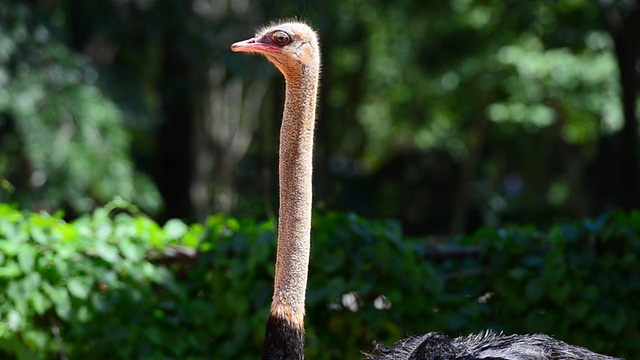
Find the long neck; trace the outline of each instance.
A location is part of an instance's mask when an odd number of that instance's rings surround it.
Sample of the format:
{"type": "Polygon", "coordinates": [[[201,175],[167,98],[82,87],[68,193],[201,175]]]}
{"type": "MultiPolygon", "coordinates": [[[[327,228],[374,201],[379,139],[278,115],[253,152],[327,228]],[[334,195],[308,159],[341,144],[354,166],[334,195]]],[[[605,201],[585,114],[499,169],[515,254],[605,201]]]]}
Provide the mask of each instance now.
{"type": "Polygon", "coordinates": [[[277,256],[275,272],[274,294],[268,322],[263,350],[263,359],[302,359],[304,355],[304,326],[305,300],[309,260],[312,202],[312,158],[318,76],[318,66],[306,66],[301,76],[285,76],[286,84],[286,98],[280,136],[279,190],[280,196],[277,256]]]}

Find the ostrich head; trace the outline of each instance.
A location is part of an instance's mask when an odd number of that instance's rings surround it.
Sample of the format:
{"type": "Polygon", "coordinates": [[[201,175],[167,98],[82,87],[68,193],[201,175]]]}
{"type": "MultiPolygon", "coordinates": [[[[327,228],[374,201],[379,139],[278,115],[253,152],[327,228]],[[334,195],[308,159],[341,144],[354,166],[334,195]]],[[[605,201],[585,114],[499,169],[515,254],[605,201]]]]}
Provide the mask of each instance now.
{"type": "Polygon", "coordinates": [[[305,72],[305,69],[319,67],[319,48],[316,33],[306,24],[299,22],[283,22],[270,25],[258,31],[253,38],[235,43],[231,45],[231,51],[238,52],[257,53],[263,55],[282,72],[286,79],[291,76],[294,77],[305,72]]]}

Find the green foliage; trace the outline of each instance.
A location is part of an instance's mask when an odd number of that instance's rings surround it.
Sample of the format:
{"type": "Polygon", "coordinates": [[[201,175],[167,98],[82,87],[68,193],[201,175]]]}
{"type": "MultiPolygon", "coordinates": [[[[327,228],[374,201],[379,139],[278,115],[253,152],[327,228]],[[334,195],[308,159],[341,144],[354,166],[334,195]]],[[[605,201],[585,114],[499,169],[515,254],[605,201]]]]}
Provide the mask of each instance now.
{"type": "MultiPolygon", "coordinates": [[[[55,359],[64,354],[71,359],[253,359],[259,353],[272,290],[276,222],[231,219],[215,214],[203,225],[172,220],[162,226],[141,215],[129,215],[116,203],[72,222],[63,221],[60,214],[22,212],[7,204],[0,204],[0,357],[10,359],[55,359]]],[[[371,349],[373,339],[388,344],[406,335],[434,330],[453,335],[490,328],[510,332],[546,332],[566,341],[625,358],[637,358],[640,354],[638,299],[640,292],[640,212],[616,212],[580,222],[558,225],[545,232],[528,227],[494,230],[487,228],[455,241],[459,245],[478,245],[478,255],[461,259],[431,256],[433,250],[420,239],[404,239],[396,221],[373,221],[351,215],[333,213],[315,216],[308,297],[307,324],[307,357],[317,359],[359,359],[361,350],[371,349]]]]}
{"type": "Polygon", "coordinates": [[[88,211],[116,196],[135,202],[149,210],[158,210],[160,199],[153,184],[144,176],[135,172],[128,153],[129,137],[122,123],[120,110],[95,86],[99,75],[87,60],[66,47],[59,39],[63,22],[59,10],[50,22],[40,21],[28,6],[5,1],[0,6],[0,182],[8,179],[18,187],[17,200],[31,208],[50,209],[66,207],[79,212],[88,211]]]}
{"type": "MultiPolygon", "coordinates": [[[[363,152],[360,159],[366,168],[377,168],[399,149],[414,147],[423,150],[436,148],[447,150],[457,161],[462,161],[470,150],[467,138],[474,136],[471,124],[482,116],[497,122],[500,129],[509,129],[505,122],[515,123],[532,132],[566,120],[565,136],[568,143],[593,144],[600,130],[610,133],[619,129],[622,121],[616,65],[611,38],[599,25],[597,5],[586,1],[542,2],[518,2],[463,0],[425,4],[402,2],[389,6],[384,2],[337,1],[339,14],[336,28],[326,29],[332,40],[327,46],[332,50],[326,66],[341,77],[326,79],[329,107],[337,109],[334,118],[343,120],[342,113],[355,105],[353,115],[361,127],[362,135],[355,138],[354,130],[335,133],[334,138],[344,138],[342,151],[351,154],[357,140],[363,152]],[[354,87],[358,89],[357,97],[348,98],[354,87]]],[[[504,139],[496,138],[503,145],[504,139]]]]}
{"type": "Polygon", "coordinates": [[[499,328],[508,332],[518,331],[550,333],[563,339],[626,358],[636,358],[640,352],[640,346],[631,343],[624,351],[620,340],[636,332],[640,319],[637,313],[632,310],[637,302],[636,297],[640,293],[639,270],[640,239],[637,234],[640,229],[640,212],[628,214],[617,212],[605,214],[595,219],[587,219],[581,222],[554,226],[548,232],[542,233],[532,228],[523,227],[502,231],[482,231],[465,240],[482,243],[484,262],[491,265],[485,269],[484,279],[492,286],[486,290],[492,293],[492,318],[501,320],[499,328]]]}
{"type": "Polygon", "coordinates": [[[559,120],[563,124],[564,138],[570,144],[582,144],[595,142],[602,131],[609,134],[622,128],[622,116],[619,97],[619,86],[616,76],[616,61],[614,55],[607,50],[613,47],[609,36],[601,32],[592,32],[585,35],[585,49],[581,52],[574,51],[569,48],[547,49],[539,38],[532,36],[525,36],[516,43],[502,48],[497,52],[497,58],[500,64],[505,67],[504,86],[509,96],[505,101],[499,101],[489,106],[487,111],[491,120],[499,122],[512,121],[522,123],[530,132],[548,126],[559,120]]]}

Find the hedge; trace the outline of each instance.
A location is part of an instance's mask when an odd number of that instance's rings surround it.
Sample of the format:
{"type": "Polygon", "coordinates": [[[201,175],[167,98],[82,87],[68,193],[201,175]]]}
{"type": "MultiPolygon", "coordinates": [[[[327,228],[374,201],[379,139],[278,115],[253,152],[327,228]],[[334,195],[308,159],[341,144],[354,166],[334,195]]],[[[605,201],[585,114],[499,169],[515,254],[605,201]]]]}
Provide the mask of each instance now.
{"type": "MultiPolygon", "coordinates": [[[[307,357],[311,359],[360,359],[362,350],[371,350],[373,341],[389,344],[406,335],[431,331],[455,335],[487,329],[509,333],[545,332],[568,342],[629,359],[640,358],[640,212],[611,212],[594,219],[557,225],[543,231],[527,225],[494,230],[487,228],[440,246],[421,238],[403,238],[399,223],[389,220],[370,220],[351,214],[329,213],[315,214],[310,275],[307,299],[307,357]]],[[[254,359],[259,356],[272,290],[275,250],[275,222],[213,216],[204,224],[188,225],[176,219],[160,225],[131,208],[111,205],[68,223],[60,214],[33,213],[0,203],[0,359],[254,359]]]]}

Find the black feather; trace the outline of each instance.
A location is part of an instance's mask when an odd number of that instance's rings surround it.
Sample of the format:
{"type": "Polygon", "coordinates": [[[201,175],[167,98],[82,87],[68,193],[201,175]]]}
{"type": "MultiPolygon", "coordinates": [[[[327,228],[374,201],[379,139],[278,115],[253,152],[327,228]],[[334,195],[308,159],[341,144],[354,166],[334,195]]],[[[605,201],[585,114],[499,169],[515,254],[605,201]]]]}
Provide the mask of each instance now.
{"type": "Polygon", "coordinates": [[[507,360],[614,360],[618,358],[598,354],[584,348],[570,345],[546,335],[537,334],[529,335],[505,335],[488,332],[455,338],[451,338],[435,333],[430,333],[401,340],[389,348],[377,345],[372,354],[364,354],[368,360],[507,360]]]}
{"type": "Polygon", "coordinates": [[[262,360],[300,360],[304,359],[304,328],[295,325],[287,319],[270,315],[267,322],[265,340],[263,346],[262,360]]]}

